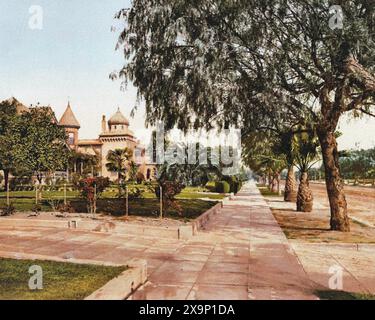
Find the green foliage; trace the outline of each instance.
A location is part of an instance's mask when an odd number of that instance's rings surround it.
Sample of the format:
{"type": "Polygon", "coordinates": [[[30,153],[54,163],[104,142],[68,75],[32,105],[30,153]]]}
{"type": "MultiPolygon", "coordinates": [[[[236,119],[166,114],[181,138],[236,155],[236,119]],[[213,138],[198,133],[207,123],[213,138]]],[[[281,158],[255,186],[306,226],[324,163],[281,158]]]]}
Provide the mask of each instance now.
{"type": "Polygon", "coordinates": [[[375,148],[365,150],[352,150],[347,152],[345,156],[340,157],[340,166],[342,174],[345,179],[354,179],[356,183],[360,179],[375,179],[375,148]]]}
{"type": "Polygon", "coordinates": [[[18,150],[15,157],[21,168],[35,173],[40,183],[44,172],[53,172],[57,170],[61,170],[66,167],[68,156],[68,150],[65,143],[66,139],[65,130],[57,125],[52,112],[50,108],[45,107],[31,108],[30,112],[26,112],[22,114],[15,131],[21,132],[22,136],[20,140],[14,146],[15,150],[18,150]]]}
{"type": "Polygon", "coordinates": [[[90,174],[94,176],[97,175],[98,171],[99,161],[100,163],[99,157],[96,155],[92,155],[86,154],[72,150],[69,153],[68,157],[68,161],[69,171],[73,173],[75,175],[77,175],[81,177],[90,174]]]}
{"type": "Polygon", "coordinates": [[[130,185],[126,183],[122,183],[121,186],[119,198],[124,198],[126,197],[126,193],[127,191],[129,201],[130,200],[142,199],[144,198],[145,188],[133,185],[130,185]]]}
{"type": "Polygon", "coordinates": [[[9,204],[11,205],[6,205],[6,206],[0,209],[0,216],[8,216],[12,215],[16,213],[16,209],[13,204],[9,204]]]}
{"type": "Polygon", "coordinates": [[[146,181],[144,174],[140,172],[138,172],[136,178],[137,183],[140,184],[141,184],[146,181]]]}
{"type": "Polygon", "coordinates": [[[160,192],[160,188],[161,186],[162,188],[162,197],[163,207],[167,209],[172,209],[176,210],[181,216],[183,213],[182,207],[181,207],[176,199],[176,196],[181,193],[185,187],[186,186],[181,183],[173,181],[162,181],[164,182],[160,182],[160,187],[155,188],[155,193],[156,197],[160,200],[161,195],[160,192]]]}
{"type": "Polygon", "coordinates": [[[34,204],[31,210],[36,214],[37,214],[42,211],[42,206],[39,204],[34,204]]]}
{"type": "Polygon", "coordinates": [[[207,190],[208,189],[211,192],[216,192],[216,182],[212,181],[208,181],[210,182],[207,182],[205,186],[207,190]]]}
{"type": "Polygon", "coordinates": [[[134,161],[131,161],[129,165],[129,180],[133,182],[137,181],[138,172],[139,168],[139,164],[138,166],[134,161]]]}
{"type": "MultiPolygon", "coordinates": [[[[366,0],[339,1],[345,17],[343,29],[332,29],[329,24],[332,19],[331,1],[302,1],[298,0],[254,1],[243,0],[235,1],[220,0],[214,3],[201,0],[192,2],[187,0],[179,1],[163,0],[156,3],[152,1],[134,0],[131,9],[122,9],[116,17],[126,20],[126,26],[119,38],[118,46],[123,50],[126,64],[116,76],[132,81],[138,89],[139,95],[145,98],[148,122],[152,124],[158,119],[165,119],[168,129],[176,125],[182,128],[192,125],[197,128],[213,126],[212,117],[220,126],[230,122],[235,123],[242,117],[243,123],[250,126],[267,113],[272,116],[271,110],[284,107],[284,118],[294,121],[313,115],[313,121],[319,125],[320,108],[329,94],[347,98],[339,101],[346,102],[338,109],[333,102],[339,99],[332,99],[327,107],[331,110],[340,113],[353,110],[360,112],[361,108],[350,102],[361,102],[366,110],[372,107],[363,102],[375,99],[373,94],[356,99],[364,90],[359,77],[349,73],[344,64],[352,54],[367,70],[374,71],[375,48],[374,43],[373,5],[366,0]],[[350,76],[353,81],[341,81],[346,76],[350,76]],[[317,104],[310,102],[318,98],[317,104]]],[[[336,120],[331,118],[331,125],[336,120]]]]}
{"type": "Polygon", "coordinates": [[[266,175],[272,178],[281,173],[281,171],[287,167],[288,163],[286,155],[278,148],[280,141],[279,142],[280,135],[277,135],[273,132],[263,131],[261,132],[253,132],[248,134],[243,141],[243,159],[246,165],[248,165],[253,171],[255,173],[259,175],[266,175]]]}
{"type": "Polygon", "coordinates": [[[144,190],[142,188],[136,187],[132,187],[134,188],[130,188],[129,191],[128,196],[129,200],[143,199],[144,197],[144,190]]]}
{"type": "Polygon", "coordinates": [[[291,152],[295,161],[295,163],[301,172],[306,172],[315,164],[320,160],[319,140],[314,130],[308,128],[300,127],[300,130],[293,134],[292,139],[291,148],[291,152]]]}
{"type": "Polygon", "coordinates": [[[219,181],[221,182],[216,182],[215,186],[216,190],[216,192],[221,193],[230,193],[231,189],[230,184],[226,181],[219,181]]]}
{"type": "Polygon", "coordinates": [[[210,179],[212,175],[221,177],[221,167],[220,162],[215,153],[210,151],[206,148],[201,147],[199,143],[195,143],[195,156],[193,157],[188,154],[189,147],[185,142],[180,142],[168,147],[175,149],[180,158],[179,161],[175,161],[171,163],[167,163],[158,166],[158,180],[161,181],[167,180],[168,181],[177,181],[185,185],[192,186],[204,186],[210,179]],[[207,163],[205,164],[200,163],[199,159],[202,158],[207,159],[207,163]]]}
{"type": "MultiPolygon", "coordinates": [[[[21,139],[22,133],[19,128],[20,117],[16,113],[16,104],[5,101],[0,103],[0,169],[4,171],[4,175],[7,180],[9,172],[20,166],[20,162],[17,159],[17,155],[23,150],[17,150],[14,145],[21,139]]],[[[7,184],[7,181],[4,183],[7,184]]],[[[7,187],[5,184],[5,188],[7,187]]]]}
{"type": "Polygon", "coordinates": [[[127,162],[131,159],[132,155],[132,151],[130,149],[126,148],[124,149],[120,149],[112,150],[108,153],[107,158],[107,163],[106,165],[107,169],[111,172],[116,172],[118,175],[118,182],[119,184],[124,177],[125,177],[127,170],[127,162]]]}
{"type": "Polygon", "coordinates": [[[110,184],[110,180],[107,178],[99,177],[94,178],[86,178],[79,181],[77,185],[77,188],[80,192],[81,197],[85,199],[87,204],[87,209],[89,213],[96,213],[96,206],[97,200],[105,190],[110,184]]]}

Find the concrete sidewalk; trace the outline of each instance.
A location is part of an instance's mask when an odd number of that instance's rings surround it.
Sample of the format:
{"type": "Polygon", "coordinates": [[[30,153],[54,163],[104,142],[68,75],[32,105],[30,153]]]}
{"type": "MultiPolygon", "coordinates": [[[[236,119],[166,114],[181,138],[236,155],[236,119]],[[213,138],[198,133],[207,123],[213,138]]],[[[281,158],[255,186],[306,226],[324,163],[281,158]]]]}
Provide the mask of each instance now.
{"type": "Polygon", "coordinates": [[[186,241],[163,239],[157,236],[125,235],[89,232],[75,230],[52,228],[44,228],[32,226],[32,219],[29,227],[0,226],[0,255],[19,258],[46,258],[57,257],[67,259],[82,259],[106,263],[118,263],[123,264],[134,258],[147,260],[148,266],[149,281],[133,295],[131,299],[205,299],[209,300],[222,299],[315,299],[312,285],[266,203],[254,183],[248,183],[234,200],[226,201],[222,212],[214,217],[202,232],[186,241]]]}
{"type": "Polygon", "coordinates": [[[318,299],[313,293],[315,288],[314,284],[310,281],[299,260],[273,215],[268,205],[253,182],[246,186],[238,198],[246,198],[250,203],[250,248],[249,299],[318,299]]]}
{"type": "Polygon", "coordinates": [[[168,298],[191,299],[317,299],[313,292],[313,286],[262,196],[254,183],[248,183],[234,199],[225,203],[222,213],[209,223],[206,230],[186,243],[150,276],[150,281],[132,297],[135,299],[164,299],[168,298]]]}

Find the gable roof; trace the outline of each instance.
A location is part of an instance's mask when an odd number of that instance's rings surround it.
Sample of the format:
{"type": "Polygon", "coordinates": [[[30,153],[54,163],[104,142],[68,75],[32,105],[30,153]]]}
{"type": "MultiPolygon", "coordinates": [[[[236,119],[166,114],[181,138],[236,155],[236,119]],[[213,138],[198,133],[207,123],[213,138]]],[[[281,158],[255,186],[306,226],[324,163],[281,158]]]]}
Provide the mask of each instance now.
{"type": "Polygon", "coordinates": [[[20,102],[14,97],[12,97],[6,100],[10,105],[15,105],[17,114],[20,114],[24,112],[29,112],[29,108],[24,105],[20,102]]]}

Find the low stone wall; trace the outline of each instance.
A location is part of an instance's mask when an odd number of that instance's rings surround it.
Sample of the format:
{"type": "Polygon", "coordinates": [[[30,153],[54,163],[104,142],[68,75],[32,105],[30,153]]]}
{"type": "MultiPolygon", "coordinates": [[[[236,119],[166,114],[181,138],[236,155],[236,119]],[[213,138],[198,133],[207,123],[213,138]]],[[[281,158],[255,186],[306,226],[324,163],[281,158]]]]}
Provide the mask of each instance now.
{"type": "Polygon", "coordinates": [[[8,227],[30,227],[53,228],[67,229],[94,232],[114,233],[117,234],[140,235],[153,237],[157,236],[161,238],[186,240],[197,234],[199,230],[203,229],[207,223],[211,220],[214,215],[219,214],[225,201],[229,201],[229,197],[220,202],[205,212],[193,221],[187,224],[179,226],[153,226],[140,224],[126,223],[114,221],[96,220],[91,220],[80,218],[43,219],[36,219],[14,218],[10,217],[4,218],[0,218],[0,226],[4,225],[8,227]]]}
{"type": "Polygon", "coordinates": [[[104,232],[122,234],[152,236],[156,236],[166,238],[178,239],[179,235],[179,226],[164,227],[152,226],[109,221],[89,220],[78,218],[56,220],[28,219],[6,218],[0,218],[0,226],[4,225],[8,227],[31,227],[54,228],[68,229],[92,232],[104,232]]]}
{"type": "Polygon", "coordinates": [[[203,229],[208,222],[216,215],[221,212],[222,206],[223,208],[223,203],[219,203],[215,205],[215,206],[208,210],[196,219],[194,221],[192,224],[192,234],[195,235],[199,232],[199,230],[203,229]]]}

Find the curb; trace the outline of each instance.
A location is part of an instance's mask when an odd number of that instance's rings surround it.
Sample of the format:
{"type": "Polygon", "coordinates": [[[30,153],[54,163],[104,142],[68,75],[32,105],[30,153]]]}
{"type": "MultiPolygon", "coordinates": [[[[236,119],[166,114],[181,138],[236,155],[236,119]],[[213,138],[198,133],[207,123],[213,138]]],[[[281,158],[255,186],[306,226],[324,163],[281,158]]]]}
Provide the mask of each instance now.
{"type": "Polygon", "coordinates": [[[147,281],[147,264],[146,260],[138,260],[138,266],[134,266],[129,269],[125,271],[119,276],[109,281],[109,282],[86,298],[83,300],[125,300],[129,298],[135,291],[147,281]]]}

